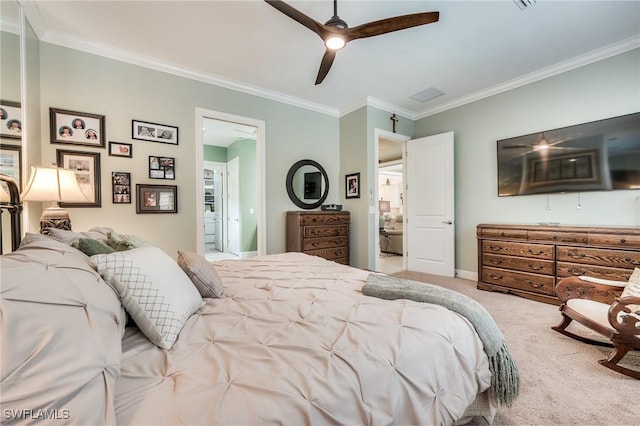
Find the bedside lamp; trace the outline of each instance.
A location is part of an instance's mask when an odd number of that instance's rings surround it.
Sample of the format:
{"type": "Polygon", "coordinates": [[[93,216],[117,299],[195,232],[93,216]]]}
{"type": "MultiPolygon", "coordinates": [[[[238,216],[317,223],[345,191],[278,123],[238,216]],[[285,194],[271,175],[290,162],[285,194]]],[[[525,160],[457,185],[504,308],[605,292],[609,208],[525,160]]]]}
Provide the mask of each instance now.
{"type": "Polygon", "coordinates": [[[386,201],[380,200],[379,203],[379,210],[380,214],[379,221],[379,228],[382,229],[384,228],[384,213],[387,213],[391,211],[390,205],[390,201],[386,201]]]}
{"type": "Polygon", "coordinates": [[[41,217],[40,228],[40,233],[44,234],[49,233],[45,230],[50,227],[67,230],[71,230],[71,222],[67,211],[58,205],[59,202],[86,202],[90,201],[81,190],[77,181],[75,171],[56,167],[31,167],[31,174],[24,191],[21,195],[22,201],[52,201],[53,205],[44,210],[41,217]]]}

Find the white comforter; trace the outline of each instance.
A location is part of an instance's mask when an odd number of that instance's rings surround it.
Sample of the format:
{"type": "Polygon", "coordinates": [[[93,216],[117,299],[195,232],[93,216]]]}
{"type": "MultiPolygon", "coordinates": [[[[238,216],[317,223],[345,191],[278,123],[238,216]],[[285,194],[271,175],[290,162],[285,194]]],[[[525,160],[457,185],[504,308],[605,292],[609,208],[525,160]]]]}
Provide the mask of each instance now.
{"type": "Polygon", "coordinates": [[[209,300],[186,324],[173,348],[167,352],[153,345],[135,328],[128,328],[124,339],[121,374],[116,383],[115,407],[118,424],[190,424],[252,425],[275,424],[300,425],[342,424],[347,425],[382,424],[450,424],[461,418],[478,394],[489,387],[491,378],[486,355],[472,326],[466,319],[440,306],[403,300],[389,301],[368,297],[361,294],[368,272],[298,253],[286,253],[237,261],[231,260],[214,263],[225,285],[224,298],[209,300]]]}

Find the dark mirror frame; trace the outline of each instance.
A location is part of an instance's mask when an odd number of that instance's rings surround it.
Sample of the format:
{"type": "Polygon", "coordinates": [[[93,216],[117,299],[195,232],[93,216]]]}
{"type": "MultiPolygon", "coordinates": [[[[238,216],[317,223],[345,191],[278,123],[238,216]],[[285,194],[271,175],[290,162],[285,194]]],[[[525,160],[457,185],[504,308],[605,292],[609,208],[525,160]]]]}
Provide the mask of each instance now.
{"type": "Polygon", "coordinates": [[[289,197],[294,204],[300,208],[308,210],[320,207],[327,197],[329,189],[329,180],[326,172],[320,164],[310,159],[305,159],[299,161],[292,165],[288,172],[286,179],[286,189],[289,197]],[[293,189],[293,179],[296,172],[302,167],[308,165],[316,167],[322,175],[324,182],[324,190],[319,200],[313,203],[306,203],[300,199],[293,189]]]}

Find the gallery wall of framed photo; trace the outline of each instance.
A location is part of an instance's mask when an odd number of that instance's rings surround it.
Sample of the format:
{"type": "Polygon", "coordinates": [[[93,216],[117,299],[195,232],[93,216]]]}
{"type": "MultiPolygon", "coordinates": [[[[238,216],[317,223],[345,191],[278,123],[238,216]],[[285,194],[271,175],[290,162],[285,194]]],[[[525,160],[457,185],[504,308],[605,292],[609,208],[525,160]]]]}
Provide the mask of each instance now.
{"type": "MultiPolygon", "coordinates": [[[[154,213],[178,213],[178,185],[158,185],[151,180],[176,180],[176,154],[179,127],[134,119],[129,122],[111,123],[106,115],[94,111],[88,112],[70,108],[49,107],[49,143],[55,146],[56,166],[74,170],[79,185],[89,200],[85,203],[60,203],[65,207],[102,207],[108,205],[135,208],[135,214],[154,213]],[[108,133],[114,131],[119,135],[117,140],[111,140],[108,133]],[[126,129],[130,129],[129,138],[121,138],[126,129]]],[[[2,143],[0,157],[3,167],[19,176],[20,150],[2,143]]],[[[7,113],[16,114],[17,105],[5,102],[2,107],[7,113]]]]}

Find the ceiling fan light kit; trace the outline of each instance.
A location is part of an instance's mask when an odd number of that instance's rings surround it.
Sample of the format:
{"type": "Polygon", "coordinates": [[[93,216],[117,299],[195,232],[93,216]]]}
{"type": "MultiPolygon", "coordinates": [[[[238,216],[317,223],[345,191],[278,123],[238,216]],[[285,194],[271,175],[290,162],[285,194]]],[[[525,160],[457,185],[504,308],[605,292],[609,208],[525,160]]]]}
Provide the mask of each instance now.
{"type": "Polygon", "coordinates": [[[393,17],[367,23],[351,28],[337,15],[337,0],[333,1],[334,11],[333,15],[324,25],[280,0],[263,0],[267,3],[285,15],[318,34],[327,48],[321,62],[320,67],[315,83],[317,85],[321,83],[329,72],[335,58],[336,51],[342,48],[350,41],[384,34],[436,22],[439,20],[439,12],[426,12],[393,17]]]}

